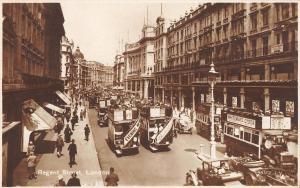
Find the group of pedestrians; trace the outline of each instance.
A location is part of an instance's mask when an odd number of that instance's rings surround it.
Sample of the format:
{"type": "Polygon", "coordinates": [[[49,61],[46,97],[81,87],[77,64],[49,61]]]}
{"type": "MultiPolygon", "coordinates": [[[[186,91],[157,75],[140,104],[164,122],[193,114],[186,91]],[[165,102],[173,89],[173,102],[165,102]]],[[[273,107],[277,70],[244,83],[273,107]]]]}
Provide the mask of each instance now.
{"type": "Polygon", "coordinates": [[[58,182],[54,185],[57,186],[81,186],[80,179],[78,178],[76,173],[73,173],[72,172],[71,177],[68,181],[66,185],[66,182],[64,180],[62,175],[59,175],[58,178],[58,182]]]}

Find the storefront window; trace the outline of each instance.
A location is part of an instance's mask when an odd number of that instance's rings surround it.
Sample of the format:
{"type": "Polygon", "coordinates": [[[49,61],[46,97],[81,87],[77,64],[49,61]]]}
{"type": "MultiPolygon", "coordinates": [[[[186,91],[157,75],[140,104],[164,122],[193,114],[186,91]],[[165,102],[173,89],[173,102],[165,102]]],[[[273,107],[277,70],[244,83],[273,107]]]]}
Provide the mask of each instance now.
{"type": "Polygon", "coordinates": [[[248,141],[249,143],[251,140],[251,133],[245,132],[244,133],[244,140],[248,141]]]}
{"type": "Polygon", "coordinates": [[[240,131],[240,139],[244,139],[244,131],[240,131]]]}
{"type": "Polygon", "coordinates": [[[239,128],[235,128],[234,131],[234,136],[237,138],[239,138],[240,134],[240,132],[239,128]]]}

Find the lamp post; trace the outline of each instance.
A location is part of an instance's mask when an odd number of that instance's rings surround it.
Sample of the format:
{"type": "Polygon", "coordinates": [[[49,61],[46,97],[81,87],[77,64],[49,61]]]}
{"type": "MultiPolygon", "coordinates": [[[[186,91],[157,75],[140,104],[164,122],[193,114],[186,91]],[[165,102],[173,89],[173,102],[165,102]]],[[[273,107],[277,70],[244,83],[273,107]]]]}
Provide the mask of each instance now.
{"type": "Polygon", "coordinates": [[[211,148],[210,155],[211,153],[211,158],[214,159],[216,158],[216,146],[215,137],[214,120],[214,112],[215,114],[214,105],[214,86],[218,72],[216,72],[214,67],[214,63],[212,62],[210,66],[210,69],[208,73],[208,79],[210,83],[211,91],[211,143],[211,148]]]}

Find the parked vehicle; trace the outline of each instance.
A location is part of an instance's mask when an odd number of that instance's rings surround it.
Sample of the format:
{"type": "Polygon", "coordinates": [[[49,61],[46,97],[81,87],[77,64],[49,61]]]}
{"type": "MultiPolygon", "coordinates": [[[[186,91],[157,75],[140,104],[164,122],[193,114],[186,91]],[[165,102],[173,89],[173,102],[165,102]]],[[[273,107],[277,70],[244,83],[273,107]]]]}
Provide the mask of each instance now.
{"type": "Polygon", "coordinates": [[[123,109],[110,109],[108,115],[108,142],[109,144],[116,153],[118,156],[123,154],[126,151],[130,150],[134,150],[137,152],[139,151],[140,139],[139,128],[140,130],[140,117],[136,108],[128,109],[123,109]]]}
{"type": "Polygon", "coordinates": [[[192,136],[192,127],[190,123],[192,122],[189,121],[189,117],[184,114],[180,114],[179,117],[179,118],[176,124],[175,129],[179,134],[191,134],[192,136]]]}
{"type": "Polygon", "coordinates": [[[230,167],[229,160],[228,158],[224,158],[212,159],[208,156],[202,154],[196,155],[201,162],[201,167],[196,169],[195,171],[191,170],[190,171],[186,173],[186,185],[191,185],[198,186],[203,185],[207,186],[228,185],[241,185],[241,184],[240,180],[243,178],[243,174],[239,171],[235,170],[234,169],[230,167]]]}

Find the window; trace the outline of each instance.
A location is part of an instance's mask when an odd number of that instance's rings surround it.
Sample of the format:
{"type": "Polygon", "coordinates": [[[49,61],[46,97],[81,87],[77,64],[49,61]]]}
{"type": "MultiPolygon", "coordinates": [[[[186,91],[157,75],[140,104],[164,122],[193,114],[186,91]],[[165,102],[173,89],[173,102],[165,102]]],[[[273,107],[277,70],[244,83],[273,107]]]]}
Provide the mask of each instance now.
{"type": "Polygon", "coordinates": [[[224,10],[224,18],[227,18],[228,16],[228,7],[225,7],[224,10]]]}
{"type": "Polygon", "coordinates": [[[251,140],[251,133],[245,132],[244,133],[244,140],[248,141],[249,143],[251,140]]]}
{"type": "Polygon", "coordinates": [[[256,39],[252,40],[252,56],[255,57],[256,57],[256,39]]]}
{"type": "Polygon", "coordinates": [[[197,31],[197,23],[194,23],[194,33],[198,32],[197,31]]]}
{"type": "Polygon", "coordinates": [[[256,30],[257,28],[257,14],[254,14],[251,18],[251,22],[252,30],[256,30]]]}
{"type": "Polygon", "coordinates": [[[224,26],[223,30],[224,32],[224,38],[227,39],[227,26],[224,26]]]}
{"type": "Polygon", "coordinates": [[[268,25],[269,17],[269,10],[268,9],[262,12],[263,22],[263,26],[264,26],[268,25]]]}
{"type": "Polygon", "coordinates": [[[220,9],[219,11],[218,9],[217,16],[217,21],[220,21],[221,15],[220,9]]]}
{"type": "Polygon", "coordinates": [[[252,131],[252,143],[257,144],[259,144],[259,132],[257,131],[252,131]]]}
{"type": "Polygon", "coordinates": [[[234,130],[234,137],[239,138],[240,136],[240,131],[238,127],[237,126],[234,130]]]}
{"type": "Polygon", "coordinates": [[[232,135],[233,135],[233,128],[231,127],[227,127],[227,134],[232,135]]]}
{"type": "Polygon", "coordinates": [[[295,17],[297,14],[297,4],[296,3],[292,3],[292,17],[295,17]]]}
{"type": "Polygon", "coordinates": [[[280,44],[280,34],[279,32],[276,36],[277,45],[278,44],[280,44]]]}
{"type": "Polygon", "coordinates": [[[283,3],[282,6],[282,19],[286,19],[289,18],[289,4],[287,3],[283,3]]]}
{"type": "Polygon", "coordinates": [[[216,30],[217,37],[217,41],[221,40],[220,39],[220,30],[218,30],[220,29],[216,30]]]}
{"type": "Polygon", "coordinates": [[[263,55],[267,55],[268,53],[268,36],[264,37],[263,38],[263,55]]]}

